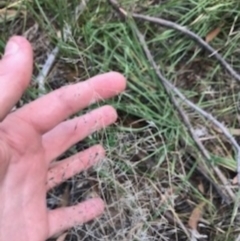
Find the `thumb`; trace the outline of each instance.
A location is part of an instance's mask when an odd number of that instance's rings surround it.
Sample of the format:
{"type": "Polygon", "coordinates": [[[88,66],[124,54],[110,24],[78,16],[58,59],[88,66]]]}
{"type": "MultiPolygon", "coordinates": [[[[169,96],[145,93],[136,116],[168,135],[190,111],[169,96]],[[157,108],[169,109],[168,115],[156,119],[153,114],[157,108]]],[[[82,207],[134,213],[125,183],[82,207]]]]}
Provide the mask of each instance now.
{"type": "Polygon", "coordinates": [[[5,49],[5,53],[0,63],[0,93],[1,91],[0,100],[0,121],[4,119],[5,117],[20,98],[28,84],[31,78],[33,57],[31,45],[25,38],[16,36],[9,40],[5,49]]]}

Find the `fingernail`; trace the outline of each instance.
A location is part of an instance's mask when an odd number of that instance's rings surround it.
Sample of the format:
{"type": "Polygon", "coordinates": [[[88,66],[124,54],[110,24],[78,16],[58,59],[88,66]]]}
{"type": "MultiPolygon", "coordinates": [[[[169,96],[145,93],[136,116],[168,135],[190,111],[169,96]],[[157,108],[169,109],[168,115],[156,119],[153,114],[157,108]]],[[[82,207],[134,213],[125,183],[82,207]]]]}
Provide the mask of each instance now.
{"type": "Polygon", "coordinates": [[[7,43],[5,50],[5,55],[4,53],[5,57],[7,55],[11,55],[16,54],[17,50],[18,52],[19,46],[15,41],[11,40],[7,43]]]}

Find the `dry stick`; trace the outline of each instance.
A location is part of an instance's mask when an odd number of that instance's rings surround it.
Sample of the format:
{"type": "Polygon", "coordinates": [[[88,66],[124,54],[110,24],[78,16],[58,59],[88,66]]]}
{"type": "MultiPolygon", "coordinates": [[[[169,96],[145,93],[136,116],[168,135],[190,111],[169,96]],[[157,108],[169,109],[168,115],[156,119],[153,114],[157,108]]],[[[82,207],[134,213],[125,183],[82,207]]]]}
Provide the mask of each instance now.
{"type": "MultiPolygon", "coordinates": [[[[157,65],[155,63],[155,71],[159,71],[159,77],[162,81],[164,83],[183,101],[190,107],[196,111],[207,119],[220,129],[225,136],[233,146],[236,152],[238,180],[240,186],[240,147],[236,141],[225,126],[221,123],[209,113],[205,111],[186,98],[173,84],[164,77],[158,69],[157,65]]],[[[208,50],[236,80],[240,81],[240,77],[224,59],[208,44],[204,41],[197,35],[186,28],[167,20],[156,18],[138,14],[132,13],[131,16],[149,21],[160,24],[164,26],[172,28],[177,30],[189,36],[202,46],[208,50]]],[[[122,15],[126,18],[128,16],[127,12],[123,9],[119,7],[119,5],[116,0],[109,0],[110,4],[122,15]]]]}
{"type": "MultiPolygon", "coordinates": [[[[168,80],[166,80],[159,70],[153,58],[153,57],[148,48],[144,38],[142,34],[139,32],[137,28],[135,28],[135,31],[141,43],[147,57],[149,61],[153,67],[157,75],[162,82],[162,83],[168,94],[172,102],[178,111],[181,116],[183,121],[201,153],[203,157],[211,163],[211,158],[208,152],[196,135],[194,130],[190,122],[188,117],[184,111],[180,106],[179,103],[174,97],[171,92],[173,89],[168,80]]],[[[229,188],[227,184],[228,184],[227,180],[218,167],[216,167],[211,164],[211,166],[220,179],[224,186],[225,186],[226,190],[233,201],[235,198],[235,196],[231,189],[229,188]]],[[[219,188],[214,185],[214,186],[226,202],[226,199],[219,188]]],[[[175,94],[178,94],[175,92],[174,90],[175,94]]],[[[185,98],[184,96],[185,100],[188,100],[185,98]]]]}
{"type": "Polygon", "coordinates": [[[44,95],[46,91],[45,88],[45,80],[52,66],[55,61],[56,57],[57,56],[59,51],[59,47],[57,45],[52,51],[48,56],[48,57],[42,68],[42,69],[38,75],[35,81],[38,83],[39,95],[40,96],[44,95]]]}

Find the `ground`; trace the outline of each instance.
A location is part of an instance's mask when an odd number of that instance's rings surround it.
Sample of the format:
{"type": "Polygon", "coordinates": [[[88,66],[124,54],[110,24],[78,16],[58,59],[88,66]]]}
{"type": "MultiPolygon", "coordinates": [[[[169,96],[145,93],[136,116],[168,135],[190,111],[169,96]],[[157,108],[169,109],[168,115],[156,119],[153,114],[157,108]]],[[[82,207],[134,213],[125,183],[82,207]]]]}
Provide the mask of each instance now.
{"type": "MultiPolygon", "coordinates": [[[[77,20],[73,14],[81,1],[73,0],[25,0],[0,1],[0,26],[1,30],[0,47],[1,53],[8,38],[14,34],[25,35],[31,42],[34,49],[35,67],[32,82],[27,91],[19,102],[17,108],[39,96],[39,86],[36,79],[50,52],[59,45],[59,51],[55,63],[45,81],[45,93],[64,85],[81,81],[100,73],[113,70],[124,74],[128,82],[127,90],[122,94],[107,102],[115,107],[119,114],[118,122],[109,128],[96,133],[76,145],[63,156],[67,156],[100,142],[107,151],[107,157],[100,164],[68,181],[48,194],[47,202],[51,209],[61,205],[71,205],[96,195],[101,196],[106,203],[105,214],[92,222],[70,229],[65,240],[72,241],[115,240],[153,241],[162,240],[240,240],[240,216],[238,212],[238,187],[234,179],[237,173],[234,148],[219,130],[195,111],[183,105],[195,132],[211,156],[211,160],[204,159],[190,135],[180,116],[143,51],[143,47],[135,33],[136,27],[144,35],[148,46],[160,70],[183,94],[197,105],[210,113],[228,128],[236,140],[240,140],[239,90],[240,85],[216,60],[213,56],[186,35],[174,30],[142,20],[125,19],[105,0],[88,0],[77,20]],[[224,186],[214,171],[217,166],[227,182],[224,186]],[[226,187],[232,191],[235,198],[229,198],[226,187]],[[67,30],[68,38],[62,37],[67,30]]],[[[240,3],[236,0],[184,0],[119,0],[120,6],[129,13],[138,13],[167,19],[186,27],[193,31],[210,44],[236,71],[240,70],[239,50],[240,34],[240,3]]]]}

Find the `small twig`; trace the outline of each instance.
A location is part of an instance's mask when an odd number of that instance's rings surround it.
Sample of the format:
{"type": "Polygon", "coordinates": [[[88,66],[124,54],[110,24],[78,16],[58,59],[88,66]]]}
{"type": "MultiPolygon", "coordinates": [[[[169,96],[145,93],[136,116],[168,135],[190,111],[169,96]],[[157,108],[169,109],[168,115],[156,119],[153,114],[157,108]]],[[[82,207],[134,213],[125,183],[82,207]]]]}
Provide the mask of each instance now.
{"type": "MultiPolygon", "coordinates": [[[[135,30],[142,45],[146,55],[162,83],[165,88],[172,91],[184,102],[191,108],[196,111],[207,119],[220,129],[221,129],[225,136],[234,147],[237,154],[237,162],[238,182],[240,185],[240,147],[236,141],[225,126],[221,123],[209,113],[199,107],[185,97],[170,81],[163,76],[155,62],[148,48],[144,38],[142,34],[136,29],[135,30]]],[[[173,25],[174,23],[164,20],[163,21],[169,25],[164,25],[170,27],[177,26],[177,29],[188,33],[190,32],[194,39],[200,39],[200,37],[183,27],[179,25],[173,25]]],[[[220,55],[216,55],[219,57],[224,65],[229,71],[234,76],[240,81],[240,76],[233,70],[229,64],[225,62],[220,55]]],[[[122,14],[126,17],[128,16],[126,11],[119,7],[116,0],[109,0],[110,4],[122,14]]],[[[201,146],[201,152],[207,159],[211,159],[208,153],[201,143],[199,146],[200,141],[195,143],[200,147],[201,146]]],[[[227,182],[225,178],[217,168],[215,169],[224,185],[227,182]]],[[[159,19],[143,16],[145,15],[140,15],[144,19],[150,21],[150,19],[155,22],[159,19]]],[[[211,46],[207,44],[209,51],[215,51],[211,46]]],[[[137,14],[132,13],[131,16],[135,17],[140,16],[137,14]]],[[[207,45],[203,40],[205,46],[207,45]]],[[[232,197],[232,192],[230,196],[232,197]]],[[[202,39],[200,42],[202,43],[202,39]]]]}
{"type": "Polygon", "coordinates": [[[39,95],[40,96],[44,95],[46,91],[45,90],[45,80],[52,67],[59,52],[59,48],[58,46],[54,48],[50,54],[49,54],[47,59],[36,79],[35,81],[38,83],[39,95]]]}

